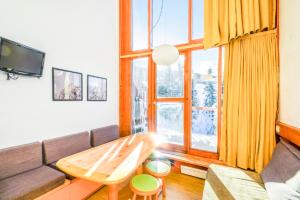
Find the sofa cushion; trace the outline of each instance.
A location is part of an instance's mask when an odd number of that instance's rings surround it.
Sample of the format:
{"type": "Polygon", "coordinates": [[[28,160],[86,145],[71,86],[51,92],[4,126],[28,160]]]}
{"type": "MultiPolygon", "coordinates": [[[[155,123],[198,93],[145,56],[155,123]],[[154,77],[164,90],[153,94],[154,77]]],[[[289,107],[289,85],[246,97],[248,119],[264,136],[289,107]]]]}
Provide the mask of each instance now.
{"type": "Polygon", "coordinates": [[[117,139],[120,137],[119,133],[119,129],[118,125],[112,125],[110,126],[104,127],[96,129],[91,130],[91,142],[92,146],[96,146],[112,141],[117,139]]]}
{"type": "Polygon", "coordinates": [[[32,143],[3,149],[0,150],[0,162],[1,160],[0,169],[0,180],[11,176],[42,166],[42,150],[41,143],[37,142],[34,142],[36,143],[32,143]]]}
{"type": "Polygon", "coordinates": [[[20,199],[24,200],[29,199],[33,199],[55,188],[64,183],[65,178],[64,174],[51,168],[46,166],[43,166],[38,168],[13,176],[0,181],[0,200],[11,200],[20,199]]]}
{"type": "Polygon", "coordinates": [[[50,164],[59,160],[60,159],[71,155],[88,149],[91,147],[90,144],[90,137],[88,132],[81,132],[83,133],[74,134],[56,138],[51,139],[43,141],[43,145],[44,163],[46,164],[50,164]]]}
{"type": "Polygon", "coordinates": [[[263,182],[258,174],[254,172],[244,170],[237,168],[228,167],[219,165],[212,164],[209,167],[205,184],[203,196],[203,200],[211,200],[224,199],[228,200],[241,199],[258,199],[256,200],[268,199],[267,193],[264,187],[263,182]]]}
{"type": "Polygon", "coordinates": [[[268,193],[270,199],[300,199],[300,150],[295,147],[282,139],[276,146],[271,160],[261,174],[263,180],[268,193]]]}

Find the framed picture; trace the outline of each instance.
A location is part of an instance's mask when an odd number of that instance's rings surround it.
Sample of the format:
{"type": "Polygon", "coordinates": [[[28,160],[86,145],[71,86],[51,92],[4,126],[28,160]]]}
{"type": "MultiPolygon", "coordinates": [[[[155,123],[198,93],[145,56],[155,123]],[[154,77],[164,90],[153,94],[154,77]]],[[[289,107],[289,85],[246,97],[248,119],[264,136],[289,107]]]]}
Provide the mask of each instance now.
{"type": "Polygon", "coordinates": [[[82,79],[82,75],[81,73],[65,70],[64,69],[52,68],[52,91],[53,101],[82,101],[83,97],[82,79]]]}
{"type": "Polygon", "coordinates": [[[107,101],[107,79],[105,78],[89,75],[87,77],[87,100],[90,101],[107,101]]]}

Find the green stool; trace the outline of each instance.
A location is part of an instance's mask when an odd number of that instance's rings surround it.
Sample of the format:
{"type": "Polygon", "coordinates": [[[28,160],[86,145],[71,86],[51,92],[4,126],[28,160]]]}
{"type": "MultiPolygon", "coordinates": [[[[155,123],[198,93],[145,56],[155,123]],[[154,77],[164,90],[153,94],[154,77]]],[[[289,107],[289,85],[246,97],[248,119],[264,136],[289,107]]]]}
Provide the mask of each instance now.
{"type": "Polygon", "coordinates": [[[159,199],[158,198],[158,193],[160,186],[159,181],[154,177],[150,175],[146,174],[141,174],[133,177],[130,183],[130,187],[134,194],[132,200],[136,200],[136,196],[138,195],[140,196],[144,196],[144,200],[146,200],[148,196],[150,200],[152,200],[152,195],[155,195],[155,200],[159,199]]]}
{"type": "Polygon", "coordinates": [[[162,184],[161,185],[162,191],[164,198],[166,195],[166,188],[165,177],[170,174],[171,168],[167,163],[166,163],[162,161],[151,161],[146,164],[146,171],[153,176],[157,178],[161,179],[162,184]]]}

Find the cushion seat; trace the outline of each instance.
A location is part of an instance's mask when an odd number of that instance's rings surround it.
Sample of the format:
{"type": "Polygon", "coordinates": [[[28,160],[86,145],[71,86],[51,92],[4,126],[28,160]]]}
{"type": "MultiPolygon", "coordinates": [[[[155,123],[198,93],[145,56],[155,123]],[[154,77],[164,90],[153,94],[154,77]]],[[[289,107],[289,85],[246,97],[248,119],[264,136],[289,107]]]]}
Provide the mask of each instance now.
{"type": "Polygon", "coordinates": [[[150,174],[158,177],[165,176],[166,176],[170,173],[171,169],[171,168],[167,163],[160,161],[151,161],[147,163],[146,166],[147,171],[151,173],[150,174]]]}
{"type": "Polygon", "coordinates": [[[207,177],[205,183],[205,187],[203,195],[203,199],[209,200],[222,199],[230,200],[237,199],[242,199],[246,200],[255,199],[259,200],[268,199],[268,196],[264,186],[264,184],[259,174],[257,173],[240,169],[218,165],[213,164],[209,166],[207,177]]]}
{"type": "Polygon", "coordinates": [[[141,174],[133,177],[131,181],[131,187],[135,190],[137,191],[146,193],[147,192],[154,192],[158,189],[160,185],[158,180],[152,176],[147,174],[141,174]]]}
{"type": "Polygon", "coordinates": [[[277,145],[272,156],[272,158],[261,174],[263,180],[270,199],[275,200],[287,199],[292,200],[300,199],[300,149],[294,146],[287,141],[281,140],[277,145]]]}
{"type": "Polygon", "coordinates": [[[9,200],[22,199],[24,200],[29,199],[33,199],[55,188],[64,183],[65,178],[64,174],[51,168],[46,166],[43,166],[38,168],[4,179],[0,181],[0,200],[9,200]]]}

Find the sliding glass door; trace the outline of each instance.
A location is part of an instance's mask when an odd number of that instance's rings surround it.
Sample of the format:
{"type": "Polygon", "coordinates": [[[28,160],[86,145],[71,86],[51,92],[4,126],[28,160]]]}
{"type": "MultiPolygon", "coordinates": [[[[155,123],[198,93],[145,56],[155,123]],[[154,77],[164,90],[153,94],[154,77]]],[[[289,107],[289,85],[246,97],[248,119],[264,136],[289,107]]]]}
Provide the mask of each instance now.
{"type": "Polygon", "coordinates": [[[176,63],[167,66],[163,65],[157,65],[155,69],[155,74],[156,76],[155,81],[156,89],[154,101],[156,112],[156,132],[163,138],[166,143],[183,147],[184,143],[184,72],[185,58],[182,54],[176,63]]]}
{"type": "Polygon", "coordinates": [[[192,105],[191,118],[192,122],[191,131],[191,148],[194,149],[208,151],[213,152],[217,152],[218,134],[218,68],[218,63],[219,49],[210,49],[205,51],[201,50],[192,51],[191,58],[192,80],[192,105]]]}

